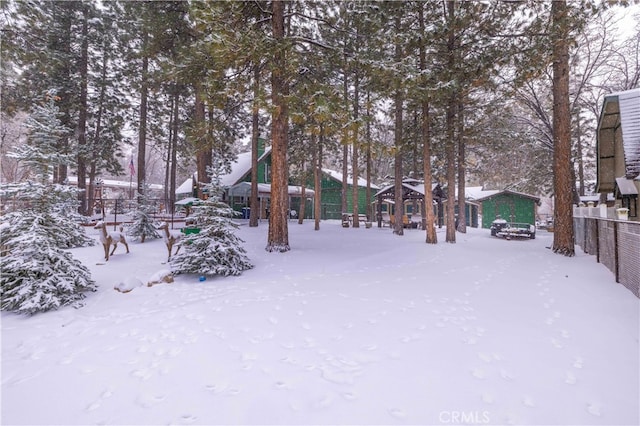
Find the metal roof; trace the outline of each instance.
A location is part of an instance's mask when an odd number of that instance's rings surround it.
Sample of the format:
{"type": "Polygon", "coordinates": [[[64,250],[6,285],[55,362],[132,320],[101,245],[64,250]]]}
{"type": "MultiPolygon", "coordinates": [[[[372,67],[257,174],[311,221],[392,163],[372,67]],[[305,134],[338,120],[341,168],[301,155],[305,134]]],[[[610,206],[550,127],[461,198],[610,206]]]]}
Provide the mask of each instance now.
{"type": "Polygon", "coordinates": [[[623,195],[638,195],[638,190],[634,184],[633,180],[622,177],[618,177],[616,180],[616,185],[620,194],[623,195]]]}

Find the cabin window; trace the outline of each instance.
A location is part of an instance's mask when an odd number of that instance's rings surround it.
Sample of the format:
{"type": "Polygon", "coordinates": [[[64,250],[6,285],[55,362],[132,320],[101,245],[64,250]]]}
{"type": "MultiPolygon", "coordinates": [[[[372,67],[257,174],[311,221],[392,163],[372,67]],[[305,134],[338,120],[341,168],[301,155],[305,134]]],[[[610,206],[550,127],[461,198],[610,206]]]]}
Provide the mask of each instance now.
{"type": "Polygon", "coordinates": [[[267,183],[271,183],[271,168],[269,164],[265,162],[264,167],[264,181],[267,183]]]}

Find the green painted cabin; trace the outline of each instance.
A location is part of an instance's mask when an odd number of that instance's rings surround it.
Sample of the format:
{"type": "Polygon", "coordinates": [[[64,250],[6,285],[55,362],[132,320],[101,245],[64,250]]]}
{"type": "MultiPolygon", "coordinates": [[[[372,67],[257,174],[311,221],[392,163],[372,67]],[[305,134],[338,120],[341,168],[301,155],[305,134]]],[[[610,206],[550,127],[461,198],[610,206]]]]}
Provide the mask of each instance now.
{"type": "Polygon", "coordinates": [[[485,197],[473,200],[481,205],[482,217],[482,228],[490,228],[492,222],[499,217],[509,222],[535,224],[536,209],[541,199],[530,195],[506,190],[485,197]]]}

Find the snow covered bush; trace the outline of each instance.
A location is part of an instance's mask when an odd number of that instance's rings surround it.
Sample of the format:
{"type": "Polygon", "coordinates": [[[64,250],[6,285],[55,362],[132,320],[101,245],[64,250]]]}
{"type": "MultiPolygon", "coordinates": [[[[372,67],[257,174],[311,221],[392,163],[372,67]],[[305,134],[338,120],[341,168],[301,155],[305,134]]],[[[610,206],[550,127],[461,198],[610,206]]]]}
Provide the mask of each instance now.
{"type": "Polygon", "coordinates": [[[49,183],[49,175],[53,166],[62,163],[71,164],[69,156],[60,155],[56,143],[65,132],[57,117],[58,113],[54,96],[50,96],[46,105],[37,107],[25,124],[29,130],[27,143],[8,155],[17,159],[28,169],[33,180],[0,186],[0,197],[9,201],[12,211],[2,216],[0,227],[0,269],[2,273],[0,280],[0,309],[30,314],[69,305],[78,306],[86,291],[95,290],[95,284],[91,279],[89,270],[62,248],[91,245],[96,242],[88,237],[74,219],[77,205],[77,190],[68,186],[49,183]]]}
{"type": "Polygon", "coordinates": [[[82,306],[80,302],[85,296],[85,292],[96,290],[95,282],[91,279],[90,271],[68,252],[58,247],[49,235],[43,216],[31,216],[22,222],[26,232],[19,236],[14,234],[8,239],[5,232],[7,225],[3,221],[1,242],[3,250],[0,260],[0,268],[2,272],[0,279],[0,291],[1,309],[12,311],[22,314],[32,314],[69,305],[76,307],[82,306]]]}
{"type": "Polygon", "coordinates": [[[25,182],[21,183],[0,185],[0,197],[11,200],[9,207],[12,211],[2,216],[2,222],[8,225],[2,236],[12,241],[16,238],[20,238],[32,225],[33,221],[37,219],[52,244],[60,248],[71,248],[95,245],[96,241],[88,236],[80,225],[81,218],[76,209],[78,204],[77,197],[77,189],[69,186],[48,183],[44,184],[37,182],[25,182]]]}
{"type": "Polygon", "coordinates": [[[235,235],[234,230],[239,226],[231,221],[236,213],[225,203],[221,201],[217,176],[213,173],[212,184],[207,185],[210,197],[193,206],[194,212],[193,216],[200,231],[199,233],[186,235],[182,242],[182,249],[179,254],[172,256],[170,260],[171,268],[174,273],[188,273],[204,275],[240,275],[243,271],[253,267],[242,245],[244,241],[235,235]]]}

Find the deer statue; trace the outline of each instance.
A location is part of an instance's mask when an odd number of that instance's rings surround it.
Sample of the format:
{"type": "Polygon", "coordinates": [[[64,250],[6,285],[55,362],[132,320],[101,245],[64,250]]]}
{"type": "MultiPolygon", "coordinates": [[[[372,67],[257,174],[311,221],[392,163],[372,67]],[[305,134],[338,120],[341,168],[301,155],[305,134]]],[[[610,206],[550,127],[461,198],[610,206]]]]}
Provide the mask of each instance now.
{"type": "Polygon", "coordinates": [[[172,249],[174,245],[177,245],[177,251],[173,254],[177,255],[180,249],[181,245],[179,244],[184,234],[179,231],[170,231],[169,226],[167,222],[162,222],[157,229],[160,230],[164,230],[164,241],[167,247],[168,253],[167,263],[170,259],[172,254],[172,249]]]}
{"type": "Polygon", "coordinates": [[[100,240],[103,246],[105,254],[105,260],[108,261],[110,256],[115,252],[118,243],[124,244],[126,248],[126,252],[129,253],[129,248],[123,232],[123,228],[121,225],[119,231],[107,232],[106,225],[103,221],[99,221],[93,229],[101,229],[100,240]],[[110,254],[109,251],[110,246],[114,246],[110,254]]]}

